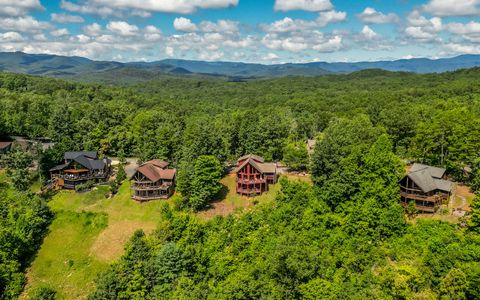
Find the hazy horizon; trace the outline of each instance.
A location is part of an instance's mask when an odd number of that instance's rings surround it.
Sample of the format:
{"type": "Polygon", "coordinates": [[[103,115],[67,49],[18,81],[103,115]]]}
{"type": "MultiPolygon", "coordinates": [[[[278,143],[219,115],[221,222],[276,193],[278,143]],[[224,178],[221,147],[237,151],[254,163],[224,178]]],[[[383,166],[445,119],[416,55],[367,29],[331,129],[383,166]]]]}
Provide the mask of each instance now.
{"type": "Polygon", "coordinates": [[[169,58],[191,60],[237,62],[270,64],[285,63],[299,63],[319,61],[332,62],[352,62],[425,58],[433,59],[480,53],[480,23],[476,21],[480,13],[480,0],[449,0],[377,1],[373,0],[355,2],[339,0],[279,0],[255,1],[251,0],[153,1],[142,3],[124,0],[112,0],[56,1],[34,0],[19,1],[3,0],[0,9],[0,52],[21,51],[34,54],[50,54],[85,57],[90,59],[126,62],[139,61],[157,61],[169,58]]]}

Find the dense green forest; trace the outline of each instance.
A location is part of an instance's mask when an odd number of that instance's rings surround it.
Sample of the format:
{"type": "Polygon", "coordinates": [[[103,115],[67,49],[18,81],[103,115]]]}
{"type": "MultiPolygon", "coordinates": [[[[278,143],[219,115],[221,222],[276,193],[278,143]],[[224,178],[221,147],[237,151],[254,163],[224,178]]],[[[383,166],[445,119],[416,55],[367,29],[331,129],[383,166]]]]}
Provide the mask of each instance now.
{"type": "MultiPolygon", "coordinates": [[[[58,162],[65,150],[97,150],[109,156],[166,159],[179,169],[179,189],[188,197],[186,206],[196,209],[219,190],[215,183],[221,175],[223,162],[235,160],[239,155],[254,153],[274,161],[282,161],[310,171],[314,185],[281,179],[281,190],[273,205],[264,205],[242,215],[216,218],[203,223],[182,206],[164,206],[163,220],[152,236],[137,231],[127,246],[125,255],[97,279],[97,288],[90,299],[480,299],[480,201],[475,202],[471,219],[462,226],[436,221],[408,222],[400,205],[398,181],[403,174],[405,161],[411,160],[445,167],[458,181],[471,181],[473,187],[480,186],[480,68],[449,73],[422,75],[371,70],[345,75],[333,75],[314,78],[287,78],[238,82],[196,78],[169,77],[161,80],[124,87],[84,84],[13,74],[0,74],[0,135],[21,135],[31,137],[51,137],[56,147],[39,154],[39,171],[46,179],[47,170],[58,162]],[[315,151],[310,160],[299,149],[306,139],[318,139],[315,151]],[[466,165],[473,168],[471,177],[467,178],[462,170],[466,165]],[[202,182],[210,182],[210,188],[201,190],[202,182]]],[[[23,283],[22,272],[38,247],[51,216],[41,197],[28,193],[16,192],[0,187],[1,210],[0,249],[0,290],[5,300],[19,294],[23,283]]]]}

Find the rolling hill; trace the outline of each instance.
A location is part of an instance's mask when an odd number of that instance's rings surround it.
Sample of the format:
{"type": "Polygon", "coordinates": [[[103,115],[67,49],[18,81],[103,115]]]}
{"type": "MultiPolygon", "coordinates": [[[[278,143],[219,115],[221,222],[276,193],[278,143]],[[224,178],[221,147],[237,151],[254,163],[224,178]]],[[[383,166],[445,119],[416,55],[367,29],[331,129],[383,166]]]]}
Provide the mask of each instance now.
{"type": "Polygon", "coordinates": [[[124,63],[112,61],[96,61],[81,57],[72,57],[44,54],[28,54],[21,52],[0,52],[0,71],[56,77],[83,81],[113,83],[135,83],[159,78],[163,76],[199,76],[220,77],[229,80],[239,80],[255,78],[266,78],[296,76],[318,76],[330,74],[342,74],[371,69],[420,73],[437,73],[480,66],[480,55],[464,55],[451,58],[433,59],[419,58],[390,61],[358,62],[347,63],[339,62],[332,63],[324,62],[277,64],[270,65],[235,62],[215,62],[169,59],[152,62],[132,62],[124,63]]]}

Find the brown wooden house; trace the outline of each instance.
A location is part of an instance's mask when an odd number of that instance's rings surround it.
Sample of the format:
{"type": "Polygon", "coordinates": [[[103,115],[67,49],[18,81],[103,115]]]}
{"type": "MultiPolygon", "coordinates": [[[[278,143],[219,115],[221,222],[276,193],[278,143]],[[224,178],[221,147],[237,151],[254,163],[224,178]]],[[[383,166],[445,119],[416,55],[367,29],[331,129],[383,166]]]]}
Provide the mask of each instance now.
{"type": "Polygon", "coordinates": [[[421,164],[414,164],[408,174],[400,181],[401,195],[401,203],[405,208],[411,201],[415,201],[417,209],[422,212],[436,212],[443,202],[447,200],[451,194],[453,187],[453,182],[446,180],[446,169],[434,167],[421,164]]]}
{"type": "Polygon", "coordinates": [[[259,195],[268,190],[269,184],[273,184],[277,182],[277,168],[275,163],[266,163],[262,157],[255,155],[247,155],[238,159],[234,172],[236,173],[236,190],[237,194],[248,196],[259,195]]]}
{"type": "Polygon", "coordinates": [[[151,160],[138,167],[131,179],[133,182],[131,187],[134,192],[132,198],[137,201],[146,201],[163,199],[167,199],[174,193],[176,174],[176,169],[168,169],[168,163],[162,160],[151,160]]]}
{"type": "Polygon", "coordinates": [[[104,182],[108,180],[111,169],[111,160],[107,158],[99,159],[96,151],[80,151],[78,152],[66,152],[64,155],[64,163],[55,167],[50,170],[51,179],[55,182],[56,186],[67,189],[75,189],[75,186],[86,183],[87,181],[104,182]]]}

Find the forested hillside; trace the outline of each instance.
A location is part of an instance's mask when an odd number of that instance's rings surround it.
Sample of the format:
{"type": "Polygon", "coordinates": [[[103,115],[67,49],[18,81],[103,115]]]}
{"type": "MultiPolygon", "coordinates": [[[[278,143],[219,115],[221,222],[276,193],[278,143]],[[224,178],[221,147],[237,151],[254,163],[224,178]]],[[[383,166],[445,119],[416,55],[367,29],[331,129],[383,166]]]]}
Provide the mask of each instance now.
{"type": "MultiPolygon", "coordinates": [[[[311,78],[290,78],[236,82],[197,78],[170,78],[124,87],[80,84],[46,78],[0,73],[0,135],[17,135],[52,138],[56,146],[40,154],[40,172],[46,179],[47,171],[68,150],[96,150],[111,156],[166,159],[179,169],[179,180],[201,161],[229,162],[248,152],[263,155],[266,160],[290,162],[292,150],[315,137],[317,144],[308,166],[314,184],[281,180],[281,189],[274,202],[260,205],[245,213],[206,221],[200,220],[190,211],[167,205],[163,206],[161,223],[151,236],[137,231],[127,246],[124,256],[99,277],[91,299],[458,299],[480,299],[480,201],[474,202],[472,217],[459,225],[436,221],[408,222],[400,205],[398,180],[404,174],[405,160],[411,160],[444,167],[459,181],[480,182],[480,68],[449,73],[420,75],[373,70],[311,78]],[[468,179],[463,171],[464,166],[472,167],[472,177],[468,179]]],[[[28,252],[13,257],[1,255],[1,262],[12,261],[12,269],[0,269],[1,289],[15,296],[22,281],[11,275],[22,271],[40,241],[26,237],[23,242],[31,246],[28,252]]],[[[0,232],[15,248],[19,225],[11,215],[23,213],[16,205],[5,209],[2,223],[7,229],[0,232]]],[[[31,194],[21,196],[32,200],[33,211],[45,215],[34,229],[41,235],[48,220],[48,210],[39,210],[43,201],[31,194]]],[[[6,203],[14,195],[9,191],[0,196],[6,203]]],[[[1,253],[11,253],[8,243],[2,243],[1,253]]]]}

